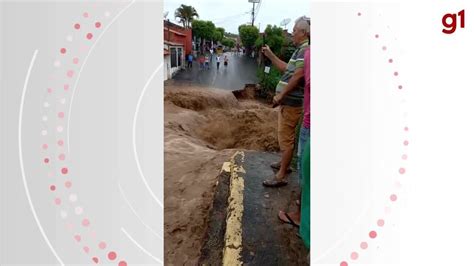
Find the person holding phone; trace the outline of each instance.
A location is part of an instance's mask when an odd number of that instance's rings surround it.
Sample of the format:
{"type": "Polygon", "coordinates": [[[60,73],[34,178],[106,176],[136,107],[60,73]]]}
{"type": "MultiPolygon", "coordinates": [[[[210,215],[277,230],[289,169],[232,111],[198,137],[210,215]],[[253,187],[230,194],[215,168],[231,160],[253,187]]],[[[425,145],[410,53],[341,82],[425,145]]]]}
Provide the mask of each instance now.
{"type": "Polygon", "coordinates": [[[305,17],[301,17],[295,21],[293,30],[292,41],[297,47],[290,60],[286,63],[276,56],[266,44],[262,49],[262,53],[271,60],[272,64],[283,74],[276,88],[276,94],[273,100],[275,105],[279,105],[278,126],[278,140],[282,156],[280,161],[272,164],[271,167],[279,171],[274,176],[267,179],[262,184],[268,187],[278,187],[287,185],[287,175],[293,155],[295,141],[295,132],[303,110],[304,86],[305,85],[303,68],[305,51],[309,46],[310,22],[309,18],[305,17]]]}

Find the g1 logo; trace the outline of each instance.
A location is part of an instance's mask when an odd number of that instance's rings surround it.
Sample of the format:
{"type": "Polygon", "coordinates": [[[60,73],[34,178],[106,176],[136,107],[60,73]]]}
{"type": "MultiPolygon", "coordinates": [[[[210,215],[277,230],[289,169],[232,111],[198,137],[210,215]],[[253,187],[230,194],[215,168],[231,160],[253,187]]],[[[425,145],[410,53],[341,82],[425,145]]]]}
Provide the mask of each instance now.
{"type": "Polygon", "coordinates": [[[451,14],[449,13],[444,15],[442,19],[443,26],[446,27],[441,31],[446,34],[451,34],[455,32],[456,31],[457,23],[457,16],[461,17],[460,18],[460,27],[463,28],[465,27],[465,11],[463,10],[459,11],[456,15],[455,13],[451,14]]]}

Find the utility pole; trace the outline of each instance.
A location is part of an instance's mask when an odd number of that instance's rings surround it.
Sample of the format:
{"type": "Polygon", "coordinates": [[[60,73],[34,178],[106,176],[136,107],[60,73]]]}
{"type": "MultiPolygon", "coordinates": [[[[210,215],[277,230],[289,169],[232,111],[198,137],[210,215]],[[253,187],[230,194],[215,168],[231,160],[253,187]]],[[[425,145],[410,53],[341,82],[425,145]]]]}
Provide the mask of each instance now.
{"type": "Polygon", "coordinates": [[[250,25],[254,26],[255,14],[255,2],[253,2],[252,15],[252,24],[250,25]]]}
{"type": "Polygon", "coordinates": [[[255,18],[255,4],[260,2],[260,0],[248,0],[250,4],[251,2],[253,6],[252,7],[252,20],[251,25],[254,26],[255,18]]]}

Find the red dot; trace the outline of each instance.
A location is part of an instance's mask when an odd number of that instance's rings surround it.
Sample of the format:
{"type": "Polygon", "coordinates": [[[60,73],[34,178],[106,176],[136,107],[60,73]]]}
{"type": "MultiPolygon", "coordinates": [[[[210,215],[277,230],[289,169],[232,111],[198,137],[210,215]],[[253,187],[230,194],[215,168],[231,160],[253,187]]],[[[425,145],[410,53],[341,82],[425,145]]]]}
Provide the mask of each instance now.
{"type": "Polygon", "coordinates": [[[348,266],[348,263],[344,261],[340,263],[340,266],[348,266]]]}
{"type": "Polygon", "coordinates": [[[390,197],[390,200],[394,202],[395,201],[397,200],[397,196],[394,194],[393,193],[390,197]]]}
{"type": "Polygon", "coordinates": [[[45,158],[44,161],[44,163],[47,163],[45,164],[49,163],[50,159],[49,161],[49,158],[45,158]]]}
{"type": "Polygon", "coordinates": [[[86,19],[87,18],[89,17],[89,13],[85,12],[84,11],[83,15],[86,19]]]}
{"type": "Polygon", "coordinates": [[[407,131],[410,129],[407,127],[405,127],[404,130],[407,131]]]}
{"type": "Polygon", "coordinates": [[[119,266],[127,266],[127,262],[124,261],[120,261],[118,265],[119,266]]]}
{"type": "Polygon", "coordinates": [[[60,198],[56,198],[54,201],[56,205],[60,205],[61,203],[61,199],[60,198]]]}
{"type": "Polygon", "coordinates": [[[377,34],[376,33],[375,38],[379,38],[379,35],[377,34]]]}
{"type": "Polygon", "coordinates": [[[398,88],[401,89],[403,88],[402,85],[399,85],[398,88]]]}
{"type": "Polygon", "coordinates": [[[117,258],[117,254],[116,253],[112,251],[113,252],[109,252],[108,255],[109,260],[115,260],[117,258]]]}
{"type": "Polygon", "coordinates": [[[47,144],[43,144],[42,147],[44,150],[48,149],[48,145],[47,144]]]}
{"type": "Polygon", "coordinates": [[[86,36],[87,40],[88,38],[89,40],[93,38],[93,34],[92,33],[88,33],[86,36]]]}
{"type": "Polygon", "coordinates": [[[377,235],[376,231],[372,231],[369,233],[369,237],[373,239],[374,239],[378,236],[377,235]]]}
{"type": "Polygon", "coordinates": [[[359,11],[357,15],[360,16],[361,16],[361,13],[359,11]]]}
{"type": "Polygon", "coordinates": [[[384,50],[387,50],[387,48],[388,47],[384,46],[383,45],[382,50],[386,51],[384,50]]]}
{"type": "Polygon", "coordinates": [[[56,190],[56,186],[55,185],[51,185],[50,188],[51,191],[55,191],[56,190]]]}
{"type": "Polygon", "coordinates": [[[88,227],[90,225],[90,221],[88,219],[84,219],[82,222],[82,224],[84,227],[88,227]]]}
{"type": "Polygon", "coordinates": [[[388,61],[389,63],[393,63],[393,59],[389,59],[388,61]]]}
{"type": "Polygon", "coordinates": [[[400,174],[404,174],[406,172],[405,168],[400,168],[399,171],[400,174]]]}
{"type": "Polygon", "coordinates": [[[408,146],[409,143],[408,140],[406,140],[402,143],[406,146],[408,146]]]}
{"type": "Polygon", "coordinates": [[[97,257],[93,257],[92,259],[96,264],[100,261],[99,260],[97,257]]]}
{"type": "Polygon", "coordinates": [[[368,248],[368,243],[366,242],[362,242],[360,245],[361,249],[365,249],[364,250],[368,248]]]}
{"type": "Polygon", "coordinates": [[[66,181],[65,184],[66,189],[67,188],[71,188],[72,186],[72,182],[70,181],[66,181]]]}
{"type": "Polygon", "coordinates": [[[386,222],[382,219],[380,219],[377,221],[377,225],[380,227],[383,227],[385,223],[386,222]]]}
{"type": "Polygon", "coordinates": [[[351,255],[351,259],[353,260],[357,260],[358,258],[358,253],[356,252],[352,252],[351,255]]]}
{"type": "Polygon", "coordinates": [[[65,167],[61,169],[61,173],[65,175],[66,174],[68,173],[68,168],[65,167]]]}
{"type": "Polygon", "coordinates": [[[74,28],[78,30],[79,28],[80,30],[80,26],[81,27],[79,23],[76,23],[74,26],[74,28]]]}
{"type": "Polygon", "coordinates": [[[58,140],[58,144],[59,146],[63,146],[64,145],[64,141],[62,140],[58,140]]]}
{"type": "Polygon", "coordinates": [[[100,28],[101,27],[101,23],[100,22],[96,22],[95,25],[96,28],[100,28]]]}
{"type": "Polygon", "coordinates": [[[65,54],[67,50],[65,49],[67,48],[61,48],[60,51],[61,54],[65,54]]]}
{"type": "Polygon", "coordinates": [[[403,154],[402,157],[403,160],[407,160],[407,155],[405,154],[403,154]]]}
{"type": "Polygon", "coordinates": [[[98,246],[99,246],[100,249],[104,250],[106,247],[107,246],[105,242],[100,242],[98,246]]]}

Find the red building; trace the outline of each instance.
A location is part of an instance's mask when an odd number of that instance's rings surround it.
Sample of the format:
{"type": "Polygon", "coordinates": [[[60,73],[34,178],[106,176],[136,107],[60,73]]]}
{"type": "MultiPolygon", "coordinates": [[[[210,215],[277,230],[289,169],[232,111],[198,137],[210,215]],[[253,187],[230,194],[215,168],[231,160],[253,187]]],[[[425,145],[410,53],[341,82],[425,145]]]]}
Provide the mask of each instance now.
{"type": "Polygon", "coordinates": [[[164,23],[164,40],[170,42],[175,43],[179,43],[184,45],[184,49],[186,55],[192,52],[192,29],[187,29],[182,27],[178,25],[165,20],[164,23]]]}
{"type": "Polygon", "coordinates": [[[166,66],[164,70],[165,71],[164,76],[165,80],[170,78],[179,70],[185,68],[185,57],[192,52],[192,30],[184,28],[180,26],[165,20],[164,23],[164,59],[166,66]]]}

